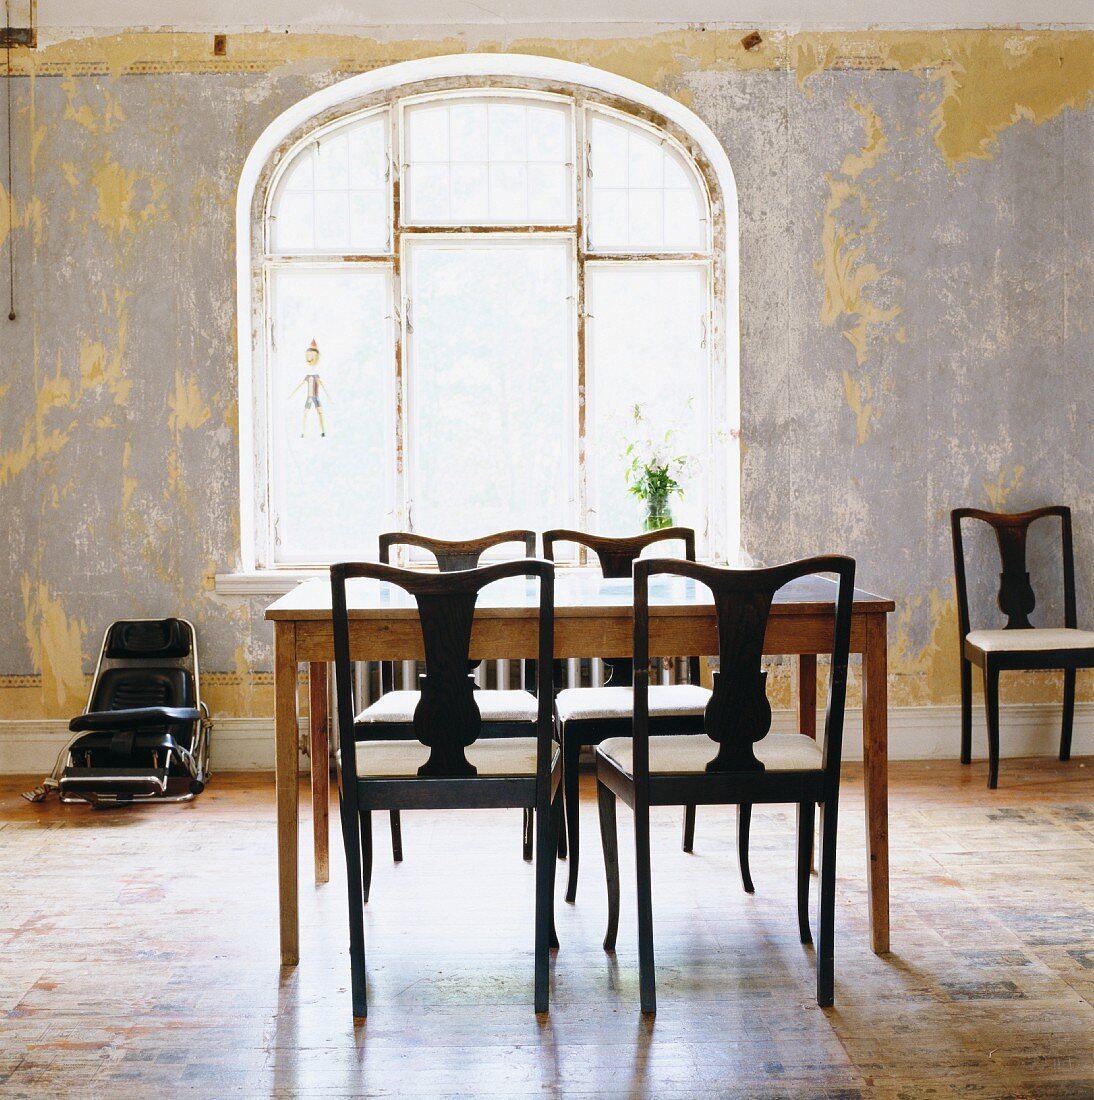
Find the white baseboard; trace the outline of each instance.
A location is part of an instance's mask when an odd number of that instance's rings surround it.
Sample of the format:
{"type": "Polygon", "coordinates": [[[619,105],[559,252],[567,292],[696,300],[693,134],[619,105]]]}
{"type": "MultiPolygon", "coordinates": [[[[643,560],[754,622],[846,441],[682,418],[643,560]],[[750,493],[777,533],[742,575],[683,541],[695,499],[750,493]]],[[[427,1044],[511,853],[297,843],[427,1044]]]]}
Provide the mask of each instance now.
{"type": "MultiPolygon", "coordinates": [[[[960,710],[958,706],[891,707],[889,714],[889,759],[956,759],[960,748],[960,710]]],[[[66,720],[28,720],[24,721],[0,721],[0,775],[46,775],[52,768],[57,755],[69,737],[66,720]]],[[[214,771],[272,771],[274,763],[273,718],[220,718],[214,722],[211,765],[214,771]]],[[[1061,708],[1058,704],[1015,704],[1001,707],[1001,756],[1008,757],[1055,755],[1059,748],[1061,708]]],[[[1073,732],[1073,756],[1094,755],[1094,702],[1076,705],[1073,732]]],[[[844,759],[862,760],[861,709],[848,710],[844,743],[844,759]]],[[[986,758],[986,732],[983,705],[978,702],[973,711],[973,758],[986,758]]],[[[795,713],[784,709],[773,713],[773,732],[795,732],[795,713]]],[[[309,763],[302,756],[301,767],[306,771],[309,763]]]]}

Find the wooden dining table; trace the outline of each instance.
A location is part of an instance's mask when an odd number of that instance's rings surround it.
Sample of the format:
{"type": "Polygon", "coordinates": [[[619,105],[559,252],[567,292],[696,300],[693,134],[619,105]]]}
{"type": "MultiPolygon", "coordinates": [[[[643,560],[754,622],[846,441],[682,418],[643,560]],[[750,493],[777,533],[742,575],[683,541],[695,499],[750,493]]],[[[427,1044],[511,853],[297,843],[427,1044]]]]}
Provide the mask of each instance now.
{"type": "MultiPolygon", "coordinates": [[[[298,691],[300,664],[308,666],[309,723],[315,883],[329,880],[329,760],[328,665],[334,660],[330,582],[318,579],[306,581],[270,605],[264,615],[274,626],[275,740],[280,949],[282,966],[299,962],[299,788],[298,691]]],[[[855,589],[850,651],[862,655],[862,719],[867,867],[871,947],[877,954],[889,951],[887,759],[887,616],[896,607],[891,600],[855,589]]],[[[632,591],[630,579],[604,579],[597,570],[560,569],[555,577],[555,657],[628,656],[632,650],[632,591]]],[[[788,584],[774,597],[763,649],[769,655],[798,655],[797,715],[799,731],[816,737],[817,655],[831,653],[835,582],[812,576],[788,584]]],[[[400,588],[383,582],[357,579],[347,585],[351,657],[359,661],[407,661],[423,659],[422,637],[414,600],[400,588]]],[[[523,659],[536,657],[538,590],[533,579],[511,578],[483,588],[477,604],[469,654],[472,659],[523,659]]],[[[650,581],[650,653],[664,656],[716,654],[718,650],[714,605],[708,589],[684,578],[661,576],[650,581]]]]}

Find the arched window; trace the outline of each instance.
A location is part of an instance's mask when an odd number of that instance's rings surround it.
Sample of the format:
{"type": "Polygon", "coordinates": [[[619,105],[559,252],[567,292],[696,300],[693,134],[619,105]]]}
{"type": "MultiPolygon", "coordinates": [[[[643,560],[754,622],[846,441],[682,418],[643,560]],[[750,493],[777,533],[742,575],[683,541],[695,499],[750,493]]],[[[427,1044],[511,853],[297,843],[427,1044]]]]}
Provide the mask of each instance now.
{"type": "Polygon", "coordinates": [[[736,205],[726,157],[707,128],[681,106],[633,83],[580,66],[537,58],[475,55],[406,63],[354,78],[305,100],[272,125],[252,152],[240,186],[241,452],[243,568],[290,568],[373,554],[378,533],[395,527],[453,539],[505,528],[575,526],[610,534],[635,531],[639,504],[627,490],[628,444],[647,437],[690,460],[675,518],[696,528],[707,556],[736,555],[738,522],[737,455],[736,205]]]}

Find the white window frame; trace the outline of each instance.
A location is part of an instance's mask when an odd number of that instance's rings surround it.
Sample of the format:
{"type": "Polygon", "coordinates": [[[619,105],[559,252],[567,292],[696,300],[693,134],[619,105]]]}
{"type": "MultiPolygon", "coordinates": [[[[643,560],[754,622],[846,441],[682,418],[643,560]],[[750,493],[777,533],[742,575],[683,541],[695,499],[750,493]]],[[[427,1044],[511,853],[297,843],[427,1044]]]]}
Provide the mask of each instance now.
{"type": "MultiPolygon", "coordinates": [[[[709,425],[717,440],[712,450],[709,545],[715,558],[736,561],[740,539],[740,414],[738,218],[735,181],[726,152],[706,124],[682,104],[636,82],[588,66],[526,55],[464,54],[409,61],[364,73],[321,90],[294,105],[271,123],[253,146],[241,173],[236,209],[240,470],[240,558],[235,573],[218,576],[218,592],[277,592],[291,585],[303,571],[272,565],[268,542],[270,500],[268,483],[265,308],[266,213],[283,169],[302,141],[376,111],[389,111],[393,120],[392,101],[410,103],[418,94],[464,96],[494,87],[529,98],[537,94],[574,99],[576,141],[585,141],[583,97],[588,108],[618,114],[628,122],[662,130],[682,149],[686,161],[699,165],[710,200],[711,268],[711,405],[709,425]]],[[[576,221],[581,224],[586,180],[577,180],[576,221]]],[[[390,253],[358,258],[378,261],[390,259],[390,253]]],[[[400,149],[393,131],[389,137],[389,150],[400,149]]],[[[588,253],[589,261],[606,258],[603,253],[588,253]]],[[[308,261],[322,261],[322,255],[307,254],[308,261]]]]}

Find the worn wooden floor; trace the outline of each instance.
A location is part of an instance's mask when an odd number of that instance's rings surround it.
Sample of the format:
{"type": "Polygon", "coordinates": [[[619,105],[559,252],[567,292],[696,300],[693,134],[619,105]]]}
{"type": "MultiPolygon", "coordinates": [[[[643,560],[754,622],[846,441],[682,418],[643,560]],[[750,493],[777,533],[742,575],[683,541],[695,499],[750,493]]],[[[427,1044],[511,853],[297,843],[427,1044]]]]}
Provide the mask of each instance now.
{"type": "Polygon", "coordinates": [[[654,885],[659,1014],[646,1022],[638,1010],[629,810],[619,809],[625,880],[618,956],[603,953],[604,889],[591,783],[582,810],[587,849],[577,906],[557,905],[561,949],[554,964],[552,1012],[545,1020],[532,1014],[532,869],[520,859],[519,813],[404,814],[405,863],[391,864],[384,830],[367,919],[371,1013],[357,1028],[350,1019],[345,896],[338,846],[330,885],[312,888],[307,818],[303,821],[302,962],[293,972],[277,969],[273,784],[267,776],[221,776],[190,806],[108,812],[22,801],[23,781],[0,782],[0,1097],[588,1095],[788,1097],[1094,1097],[1094,761],[1005,761],[999,791],[984,790],[985,765],[897,764],[892,767],[893,954],[879,959],[867,950],[861,784],[851,769],[842,808],[835,1009],[822,1011],[814,1005],[813,952],[797,943],[793,901],[793,811],[757,809],[753,826],[754,897],[740,892],[730,811],[700,810],[695,856],[680,852],[677,814],[658,813],[654,828],[654,885]]]}

